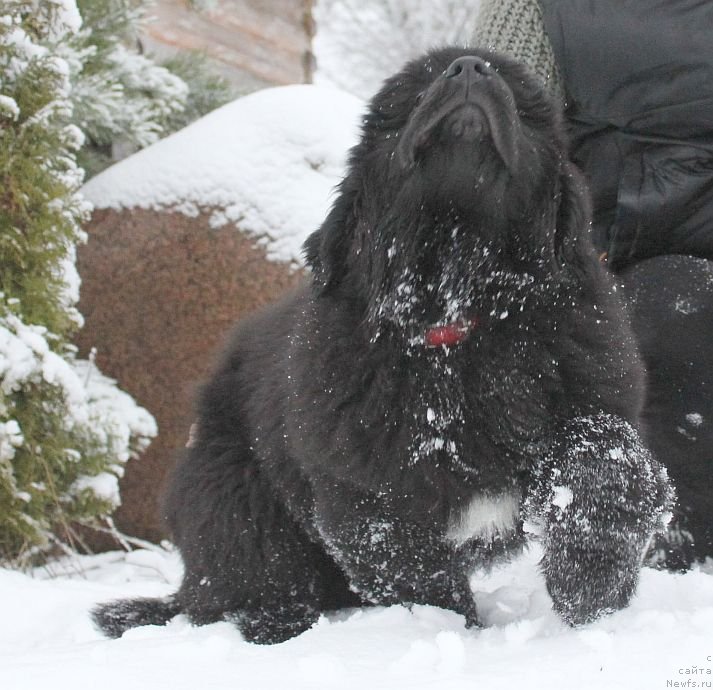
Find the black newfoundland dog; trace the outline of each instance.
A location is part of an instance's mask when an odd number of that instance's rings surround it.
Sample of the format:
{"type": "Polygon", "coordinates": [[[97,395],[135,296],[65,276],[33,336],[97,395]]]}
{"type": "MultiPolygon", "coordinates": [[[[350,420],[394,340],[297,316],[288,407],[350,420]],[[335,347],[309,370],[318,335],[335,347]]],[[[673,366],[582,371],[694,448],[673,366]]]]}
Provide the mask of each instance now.
{"type": "Polygon", "coordinates": [[[186,567],[182,586],[172,598],[123,601],[100,606],[93,615],[104,632],[115,637],[132,626],[164,623],[180,612],[198,624],[232,619],[248,641],[276,644],[308,629],[323,611],[368,604],[428,604],[457,611],[471,627],[479,620],[467,579],[471,569],[518,550],[525,540],[524,522],[538,525],[544,549],[542,567],[555,609],[570,624],[584,623],[627,605],[635,589],[643,553],[670,507],[672,493],[665,472],[641,444],[636,429],[642,402],[642,368],[613,283],[599,264],[588,239],[588,206],[578,173],[568,161],[560,114],[526,69],[507,58],[479,51],[445,48],[414,60],[387,82],[371,103],[334,206],[322,226],[305,243],[312,279],[303,288],[241,323],[200,399],[196,437],[176,470],[167,500],[167,518],[186,567]]]}

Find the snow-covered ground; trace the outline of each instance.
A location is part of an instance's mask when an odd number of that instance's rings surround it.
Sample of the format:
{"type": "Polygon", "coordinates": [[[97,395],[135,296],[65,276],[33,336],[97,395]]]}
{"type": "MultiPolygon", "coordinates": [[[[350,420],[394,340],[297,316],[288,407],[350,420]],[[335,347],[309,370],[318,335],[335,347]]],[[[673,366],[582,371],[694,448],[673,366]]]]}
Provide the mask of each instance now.
{"type": "Polygon", "coordinates": [[[713,569],[702,568],[682,576],[644,569],[638,593],[629,608],[578,630],[565,627],[552,612],[544,586],[536,571],[537,549],[489,576],[474,577],[472,582],[487,628],[466,631],[459,615],[429,607],[357,610],[323,617],[313,629],[278,646],[262,647],[246,643],[228,622],[193,628],[181,615],[167,626],[132,629],[119,640],[106,640],[93,628],[87,613],[94,603],[122,596],[163,595],[173,591],[181,575],[177,554],[157,549],[70,559],[30,575],[0,570],[0,687],[4,690],[115,690],[293,690],[325,688],[344,690],[414,689],[463,690],[512,688],[549,689],[713,687],[713,569]]]}

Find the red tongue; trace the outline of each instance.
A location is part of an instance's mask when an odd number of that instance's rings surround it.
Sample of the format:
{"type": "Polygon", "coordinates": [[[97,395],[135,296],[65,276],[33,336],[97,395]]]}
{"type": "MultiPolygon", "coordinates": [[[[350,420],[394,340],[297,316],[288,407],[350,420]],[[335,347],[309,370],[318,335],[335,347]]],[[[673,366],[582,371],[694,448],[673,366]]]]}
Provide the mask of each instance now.
{"type": "Polygon", "coordinates": [[[440,347],[438,346],[452,347],[459,344],[468,337],[469,333],[477,324],[477,319],[472,319],[468,321],[462,320],[442,326],[438,326],[427,329],[425,336],[425,343],[427,347],[440,347]]]}

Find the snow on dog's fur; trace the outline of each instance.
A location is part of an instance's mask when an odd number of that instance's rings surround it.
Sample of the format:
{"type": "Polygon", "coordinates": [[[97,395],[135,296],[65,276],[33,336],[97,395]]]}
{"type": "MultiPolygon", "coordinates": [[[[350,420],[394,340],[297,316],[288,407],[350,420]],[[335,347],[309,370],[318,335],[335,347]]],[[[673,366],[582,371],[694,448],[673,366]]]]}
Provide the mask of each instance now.
{"type": "Polygon", "coordinates": [[[167,500],[167,518],[186,567],[181,589],[168,600],[131,600],[99,606],[94,618],[110,636],[136,625],[165,622],[180,611],[196,623],[232,619],[247,639],[262,643],[281,642],[311,627],[322,611],[363,604],[432,604],[462,613],[468,626],[479,622],[468,582],[469,569],[517,551],[524,541],[523,521],[540,522],[544,547],[542,566],[555,609],[571,624],[583,623],[627,604],[636,586],[642,553],[670,504],[671,492],[665,473],[642,445],[635,430],[642,403],[642,372],[636,349],[617,297],[588,240],[589,212],[580,176],[568,161],[559,112],[525,68],[503,57],[476,51],[444,48],[410,63],[373,98],[334,206],[321,228],[308,239],[304,252],[314,275],[306,286],[239,325],[199,402],[196,438],[176,470],[167,500]]]}

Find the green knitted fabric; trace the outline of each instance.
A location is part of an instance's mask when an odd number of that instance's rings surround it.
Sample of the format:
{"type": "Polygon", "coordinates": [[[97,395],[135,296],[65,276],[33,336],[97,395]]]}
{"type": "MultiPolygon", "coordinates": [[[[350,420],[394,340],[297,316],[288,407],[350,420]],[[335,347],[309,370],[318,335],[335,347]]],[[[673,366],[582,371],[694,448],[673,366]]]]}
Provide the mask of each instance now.
{"type": "Polygon", "coordinates": [[[536,0],[482,0],[473,39],[474,44],[509,55],[527,64],[543,81],[554,94],[564,101],[564,91],[558,71],[551,44],[546,34],[539,5],[536,0]]]}

